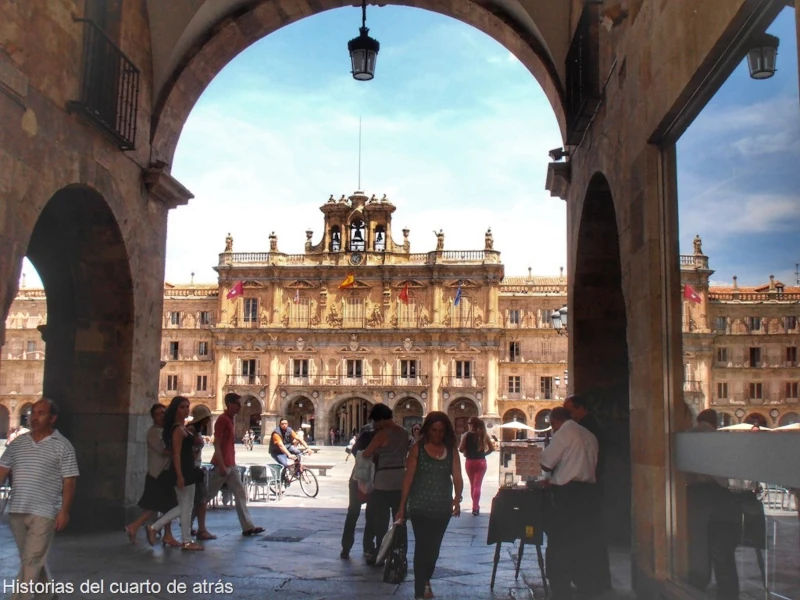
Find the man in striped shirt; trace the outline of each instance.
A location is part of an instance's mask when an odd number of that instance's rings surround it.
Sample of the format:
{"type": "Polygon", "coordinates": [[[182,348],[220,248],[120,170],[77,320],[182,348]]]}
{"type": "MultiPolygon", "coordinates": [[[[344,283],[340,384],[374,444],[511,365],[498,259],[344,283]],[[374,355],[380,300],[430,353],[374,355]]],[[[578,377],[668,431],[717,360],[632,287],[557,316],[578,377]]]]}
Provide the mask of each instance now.
{"type": "Polygon", "coordinates": [[[28,593],[35,583],[52,583],[46,564],[46,558],[55,532],[63,530],[69,522],[69,514],[79,473],[74,448],[54,427],[58,414],[58,406],[51,400],[43,398],[34,404],[30,418],[31,433],[16,438],[5,450],[0,460],[0,482],[12,471],[13,481],[9,507],[9,523],[18,546],[21,564],[13,599],[20,600],[34,597],[32,593],[28,593]]]}

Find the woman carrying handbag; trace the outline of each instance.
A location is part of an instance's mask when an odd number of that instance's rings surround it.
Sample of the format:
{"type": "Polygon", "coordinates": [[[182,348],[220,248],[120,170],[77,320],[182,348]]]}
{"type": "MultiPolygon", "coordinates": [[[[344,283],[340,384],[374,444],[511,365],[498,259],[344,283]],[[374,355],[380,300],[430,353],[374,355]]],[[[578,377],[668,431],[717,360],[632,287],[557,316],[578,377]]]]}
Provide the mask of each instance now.
{"type": "Polygon", "coordinates": [[[434,411],[426,416],[421,431],[421,439],[410,450],[407,461],[405,478],[402,485],[401,502],[395,521],[402,524],[407,514],[411,522],[415,537],[414,566],[416,599],[433,597],[430,581],[435,569],[444,535],[451,516],[459,517],[463,486],[460,460],[456,447],[456,435],[449,418],[444,412],[434,411]]]}

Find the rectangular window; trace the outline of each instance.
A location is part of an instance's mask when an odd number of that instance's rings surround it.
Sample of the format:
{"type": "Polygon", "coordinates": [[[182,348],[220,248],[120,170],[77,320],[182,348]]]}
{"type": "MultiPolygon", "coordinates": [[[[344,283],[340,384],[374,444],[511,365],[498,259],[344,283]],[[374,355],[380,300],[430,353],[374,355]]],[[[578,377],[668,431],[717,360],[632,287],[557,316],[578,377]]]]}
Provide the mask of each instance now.
{"type": "Polygon", "coordinates": [[[307,378],[309,375],[309,359],[293,359],[293,376],[296,378],[307,378]]]}
{"type": "Polygon", "coordinates": [[[409,379],[413,379],[417,377],[417,360],[400,360],[400,374],[401,378],[409,379]]]}
{"type": "Polygon", "coordinates": [[[727,382],[717,382],[717,399],[728,399],[728,386],[727,382]]]}
{"type": "Polygon", "coordinates": [[[402,302],[398,304],[398,322],[400,327],[417,327],[417,311],[415,302],[410,299],[408,304],[402,303],[402,302]]]}
{"type": "Polygon", "coordinates": [[[27,343],[27,347],[26,352],[29,353],[35,353],[36,351],[36,342],[34,341],[28,341],[27,343]]]}
{"type": "Polygon", "coordinates": [[[547,355],[552,353],[552,342],[550,341],[542,341],[541,344],[541,350],[542,354],[547,355]]]}
{"type": "Polygon", "coordinates": [[[749,328],[751,332],[756,331],[761,331],[761,317],[749,317],[749,328]]]}
{"type": "Polygon", "coordinates": [[[751,347],[749,350],[749,367],[756,367],[760,366],[761,362],[761,348],[755,347],[751,347]]]}
{"type": "Polygon", "coordinates": [[[167,375],[167,391],[178,391],[178,375],[167,375]]]}
{"type": "Polygon", "coordinates": [[[749,383],[749,399],[763,399],[763,394],[762,383],[749,383]]]}
{"type": "Polygon", "coordinates": [[[177,311],[175,312],[171,312],[170,315],[170,324],[174,326],[178,326],[180,325],[181,317],[181,313],[177,311]]]}
{"type": "Polygon", "coordinates": [[[245,298],[244,303],[244,314],[243,321],[246,323],[257,323],[258,319],[258,298],[245,298]]]}
{"type": "Polygon", "coordinates": [[[171,341],[169,344],[169,357],[173,360],[179,360],[179,342],[175,341],[171,341]]]}
{"type": "Polygon", "coordinates": [[[454,327],[472,327],[472,316],[473,316],[471,300],[470,297],[462,296],[458,305],[452,305],[452,323],[454,327]]]}
{"type": "Polygon", "coordinates": [[[295,295],[292,297],[292,301],[290,304],[290,326],[295,327],[305,327],[309,326],[310,316],[310,299],[295,295]]]}
{"type": "Polygon", "coordinates": [[[208,356],[209,352],[209,346],[208,342],[204,341],[200,341],[198,345],[198,355],[201,356],[208,356]]]}
{"type": "Polygon", "coordinates": [[[546,376],[548,377],[540,377],[540,390],[542,399],[553,399],[553,377],[546,376]]]}
{"type": "Polygon", "coordinates": [[[209,311],[201,311],[199,314],[199,324],[202,325],[209,325],[210,323],[210,315],[209,311]]]}
{"type": "Polygon", "coordinates": [[[207,391],[208,379],[208,375],[197,375],[197,383],[196,390],[199,392],[203,391],[207,391]]]}
{"type": "Polygon", "coordinates": [[[362,367],[364,362],[360,359],[348,359],[346,364],[347,370],[347,378],[361,378],[363,375],[362,367]]]}
{"type": "Polygon", "coordinates": [[[516,394],[521,392],[521,376],[508,376],[508,392],[512,394],[516,394]]]}
{"type": "Polygon", "coordinates": [[[471,361],[456,361],[456,378],[464,379],[468,379],[472,376],[471,373],[471,361]]]}
{"type": "Polygon", "coordinates": [[[343,327],[364,327],[364,298],[346,298],[344,304],[343,327]]]}
{"type": "Polygon", "coordinates": [[[793,330],[797,329],[797,316],[785,316],[784,319],[784,326],[785,330],[793,330]]]}
{"type": "Polygon", "coordinates": [[[252,376],[256,376],[257,361],[254,359],[247,359],[241,361],[242,375],[252,376]]]}
{"type": "Polygon", "coordinates": [[[24,376],[23,381],[24,385],[29,386],[31,386],[35,384],[35,374],[33,373],[25,373],[24,376]]]}
{"type": "Polygon", "coordinates": [[[519,325],[521,322],[521,314],[519,309],[510,309],[509,312],[509,325],[519,325]]]}
{"type": "Polygon", "coordinates": [[[520,358],[521,353],[520,352],[520,342],[514,341],[509,343],[509,362],[518,362],[520,358]]]}
{"type": "Polygon", "coordinates": [[[717,331],[722,331],[722,332],[726,331],[726,316],[719,316],[715,318],[714,325],[714,329],[717,331]]]}
{"type": "Polygon", "coordinates": [[[786,382],[785,387],[785,397],[788,399],[798,399],[798,382],[786,382]]]}
{"type": "Polygon", "coordinates": [[[718,347],[716,350],[716,362],[727,363],[728,361],[728,351],[727,347],[718,347]]]}
{"type": "Polygon", "coordinates": [[[797,366],[797,346],[791,346],[786,348],[786,360],[787,366],[797,366]]]}

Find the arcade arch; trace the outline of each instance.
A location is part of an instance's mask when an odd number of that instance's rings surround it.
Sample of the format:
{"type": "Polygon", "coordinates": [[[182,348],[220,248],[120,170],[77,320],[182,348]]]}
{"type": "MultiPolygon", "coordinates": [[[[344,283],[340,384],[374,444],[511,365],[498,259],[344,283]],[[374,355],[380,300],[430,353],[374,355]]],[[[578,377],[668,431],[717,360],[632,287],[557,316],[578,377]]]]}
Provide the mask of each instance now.
{"type": "MultiPolygon", "coordinates": [[[[504,413],[503,418],[503,424],[517,422],[515,423],[527,424],[527,418],[524,412],[517,408],[512,408],[504,413]]],[[[510,429],[502,429],[502,441],[524,440],[528,438],[528,431],[523,429],[518,430],[510,429]]]]}
{"type": "Polygon", "coordinates": [[[731,425],[735,423],[735,418],[730,414],[723,411],[717,411],[717,428],[725,427],[731,425]]]}
{"type": "Polygon", "coordinates": [[[793,412],[787,412],[780,416],[778,422],[778,426],[785,426],[800,423],[800,414],[793,412]]]}
{"type": "Polygon", "coordinates": [[[446,411],[452,422],[456,432],[457,436],[459,436],[468,430],[468,418],[480,416],[480,409],[475,400],[465,396],[461,396],[454,399],[450,402],[446,411]]]}
{"type": "Polygon", "coordinates": [[[261,439],[262,433],[262,415],[264,411],[264,406],[260,398],[251,394],[244,394],[241,399],[241,409],[234,422],[235,424],[234,438],[237,442],[241,440],[244,435],[248,430],[252,430],[257,439],[261,439]]]}
{"type": "Polygon", "coordinates": [[[290,427],[296,431],[302,431],[306,439],[312,440],[316,439],[316,405],[310,397],[300,394],[289,399],[287,403],[284,411],[280,418],[284,417],[288,419],[290,427]]]}
{"type": "Polygon", "coordinates": [[[421,402],[417,398],[411,397],[403,397],[396,402],[393,409],[394,417],[394,421],[409,431],[415,423],[422,423],[424,415],[424,408],[421,402]]]}
{"type": "Polygon", "coordinates": [[[551,409],[544,409],[537,412],[535,417],[534,424],[534,428],[538,431],[547,430],[550,426],[550,417],[551,409]]]}
{"type": "Polygon", "coordinates": [[[768,427],[768,421],[766,417],[760,413],[756,412],[751,412],[742,422],[764,428],[768,427]]]}
{"type": "Polygon", "coordinates": [[[340,434],[338,443],[347,443],[355,431],[356,435],[366,423],[367,424],[369,420],[369,413],[374,403],[366,398],[355,396],[350,396],[334,403],[330,412],[328,431],[325,432],[325,442],[331,445],[330,434],[331,429],[338,430],[340,434]]]}
{"type": "Polygon", "coordinates": [[[22,406],[19,410],[19,426],[29,428],[29,420],[30,416],[33,406],[33,402],[29,402],[22,405],[22,406]]]}
{"type": "Polygon", "coordinates": [[[0,405],[0,438],[7,439],[10,427],[10,414],[8,409],[4,405],[0,405]]]}

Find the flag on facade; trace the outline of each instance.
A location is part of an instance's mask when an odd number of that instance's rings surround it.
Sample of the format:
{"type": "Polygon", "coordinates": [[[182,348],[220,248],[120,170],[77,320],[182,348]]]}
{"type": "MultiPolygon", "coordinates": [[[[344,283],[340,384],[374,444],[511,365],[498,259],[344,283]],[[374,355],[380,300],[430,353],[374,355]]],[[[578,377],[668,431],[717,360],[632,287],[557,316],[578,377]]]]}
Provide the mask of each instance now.
{"type": "Polygon", "coordinates": [[[343,289],[352,287],[354,285],[355,281],[354,276],[353,274],[349,274],[344,280],[343,282],[338,285],[339,289],[343,289]]]}
{"type": "Polygon", "coordinates": [[[409,296],[409,286],[408,282],[406,282],[403,289],[402,290],[399,295],[399,300],[405,304],[409,304],[410,297],[409,296]]]}
{"type": "Polygon", "coordinates": [[[684,284],[684,292],[683,296],[691,302],[696,303],[701,303],[701,299],[699,295],[689,284],[684,284]]]}
{"type": "Polygon", "coordinates": [[[243,293],[243,281],[239,281],[239,282],[235,284],[227,294],[226,298],[230,300],[242,295],[243,293]]]}
{"type": "Polygon", "coordinates": [[[297,305],[300,301],[299,288],[297,288],[296,291],[293,301],[297,305]]]}
{"type": "Polygon", "coordinates": [[[454,306],[458,306],[461,300],[462,294],[462,287],[460,282],[456,293],[453,304],[454,306]]]}

